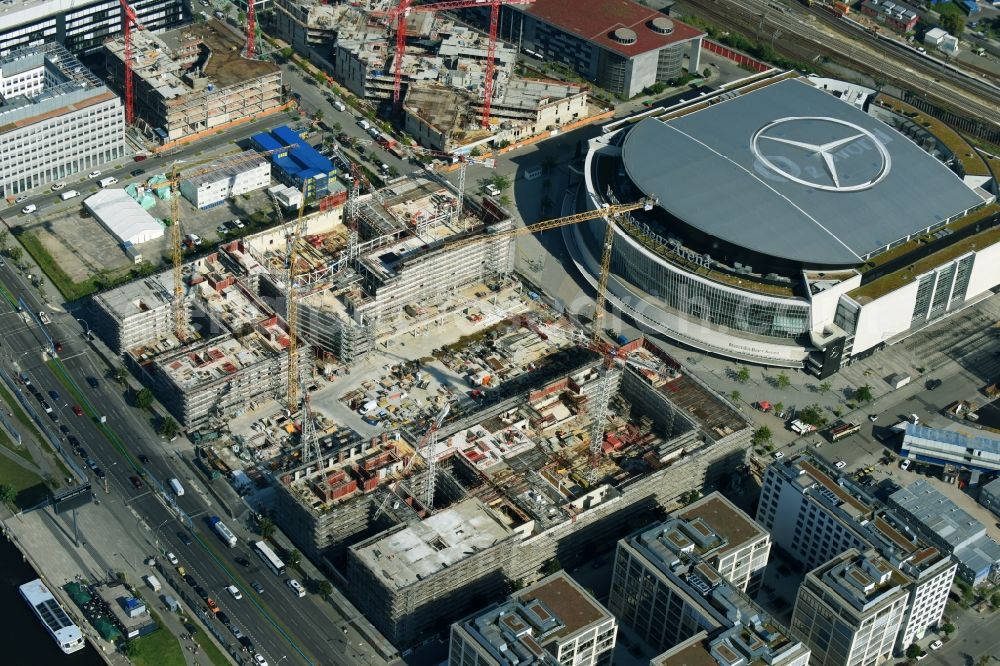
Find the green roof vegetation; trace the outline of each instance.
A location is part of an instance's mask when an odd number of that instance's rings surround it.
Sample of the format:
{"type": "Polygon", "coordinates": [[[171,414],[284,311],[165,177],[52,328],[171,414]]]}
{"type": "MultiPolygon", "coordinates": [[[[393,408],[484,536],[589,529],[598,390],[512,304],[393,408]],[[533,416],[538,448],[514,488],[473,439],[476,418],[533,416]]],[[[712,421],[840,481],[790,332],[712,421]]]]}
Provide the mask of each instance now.
{"type": "Polygon", "coordinates": [[[902,114],[909,118],[914,122],[924,127],[950,149],[956,156],[962,164],[967,175],[978,175],[983,176],[990,175],[990,170],[975,149],[955,130],[941,121],[896,98],[880,93],[876,98],[876,102],[884,107],[902,114]]]}
{"type": "MultiPolygon", "coordinates": [[[[960,256],[970,251],[987,247],[1000,241],[1000,227],[993,227],[946,247],[901,269],[876,279],[849,293],[851,297],[862,304],[878,298],[905,285],[916,277],[960,256]]],[[[991,214],[1000,210],[1000,206],[993,204],[979,212],[987,211],[991,214]]],[[[985,217],[985,213],[978,218],[985,217]]]]}

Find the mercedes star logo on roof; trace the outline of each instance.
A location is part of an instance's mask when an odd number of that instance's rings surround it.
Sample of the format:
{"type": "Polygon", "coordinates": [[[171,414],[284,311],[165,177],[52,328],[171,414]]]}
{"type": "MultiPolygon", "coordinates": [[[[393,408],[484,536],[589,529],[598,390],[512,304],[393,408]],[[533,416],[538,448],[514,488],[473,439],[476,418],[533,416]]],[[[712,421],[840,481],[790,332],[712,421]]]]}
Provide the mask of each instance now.
{"type": "Polygon", "coordinates": [[[787,117],[772,121],[755,132],[751,141],[751,150],[760,164],[773,173],[795,183],[821,190],[836,192],[854,192],[871,188],[887,176],[891,168],[891,157],[883,143],[871,132],[851,122],[829,117],[787,117]],[[812,137],[828,139],[820,143],[804,140],[812,137]],[[780,154],[772,154],[776,150],[780,150],[780,154]]]}

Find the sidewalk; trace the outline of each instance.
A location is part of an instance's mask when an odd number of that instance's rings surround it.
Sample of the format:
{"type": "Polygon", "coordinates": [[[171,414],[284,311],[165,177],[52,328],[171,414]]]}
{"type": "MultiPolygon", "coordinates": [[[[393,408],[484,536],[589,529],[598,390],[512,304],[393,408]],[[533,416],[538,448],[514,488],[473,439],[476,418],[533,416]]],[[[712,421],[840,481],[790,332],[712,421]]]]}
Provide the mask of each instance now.
{"type": "MultiPolygon", "coordinates": [[[[144,587],[143,576],[153,571],[143,563],[155,550],[149,536],[149,528],[139,519],[131,535],[140,535],[146,544],[140,543],[138,539],[125,537],[118,521],[103,505],[92,504],[77,511],[77,524],[80,541],[78,546],[74,541],[72,518],[68,516],[55,516],[47,509],[6,517],[3,522],[10,537],[57,596],[87,638],[110,664],[123,666],[131,662],[119,653],[114,645],[102,639],[90,623],[62,590],[63,584],[74,581],[96,582],[106,580],[118,572],[124,572],[128,583],[136,588],[163,623],[162,629],[178,637],[188,633],[178,616],[165,607],[161,598],[164,593],[180,599],[178,592],[165,585],[158,594],[144,587]],[[100,550],[93,545],[100,544],[100,550]]],[[[181,640],[182,653],[188,666],[198,666],[207,662],[187,649],[181,640]]]]}

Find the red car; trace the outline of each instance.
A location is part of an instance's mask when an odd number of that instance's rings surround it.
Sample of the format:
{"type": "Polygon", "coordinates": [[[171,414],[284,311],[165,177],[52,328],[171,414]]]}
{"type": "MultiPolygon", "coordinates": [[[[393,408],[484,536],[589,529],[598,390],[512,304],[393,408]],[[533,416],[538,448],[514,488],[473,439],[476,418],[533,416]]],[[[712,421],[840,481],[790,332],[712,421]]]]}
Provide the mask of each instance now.
{"type": "Polygon", "coordinates": [[[143,161],[147,159],[147,155],[138,154],[140,155],[135,155],[134,158],[133,158],[135,162],[139,162],[143,161]]]}
{"type": "Polygon", "coordinates": [[[142,489],[144,485],[141,479],[137,476],[131,476],[130,481],[136,489],[142,489]]]}
{"type": "Polygon", "coordinates": [[[73,413],[78,416],[83,416],[83,411],[79,405],[73,405],[72,408],[73,413]]]}

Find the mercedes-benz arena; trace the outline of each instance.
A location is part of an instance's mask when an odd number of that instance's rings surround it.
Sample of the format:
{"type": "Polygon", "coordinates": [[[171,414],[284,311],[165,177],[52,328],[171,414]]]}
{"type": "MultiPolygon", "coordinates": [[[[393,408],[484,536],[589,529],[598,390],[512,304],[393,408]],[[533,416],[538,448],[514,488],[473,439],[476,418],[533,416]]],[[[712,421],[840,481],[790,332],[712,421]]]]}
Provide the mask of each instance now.
{"type": "MultiPolygon", "coordinates": [[[[989,166],[956,134],[936,122],[918,122],[923,116],[907,106],[870,90],[830,79],[803,78],[787,73],[750,83],[739,90],[711,94],[675,109],[653,111],[611,126],[589,145],[577,205],[582,210],[654,196],[659,205],[618,220],[607,298],[634,321],[692,347],[747,362],[790,367],[807,366],[820,377],[834,373],[849,359],[867,354],[986,296],[1000,283],[1000,221],[989,166]]],[[[590,224],[563,228],[572,259],[590,281],[598,273],[603,219],[590,224]]]]}

